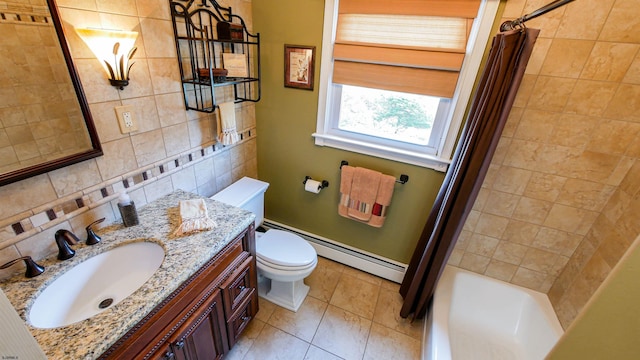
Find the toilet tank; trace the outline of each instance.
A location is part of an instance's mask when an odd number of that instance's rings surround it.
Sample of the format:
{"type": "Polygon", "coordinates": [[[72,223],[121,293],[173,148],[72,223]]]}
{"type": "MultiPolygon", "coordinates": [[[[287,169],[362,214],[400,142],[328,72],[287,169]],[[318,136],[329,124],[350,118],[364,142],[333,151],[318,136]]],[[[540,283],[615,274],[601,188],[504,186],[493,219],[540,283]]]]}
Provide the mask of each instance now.
{"type": "Polygon", "coordinates": [[[264,194],[270,184],[256,179],[244,177],[212,196],[211,199],[215,200],[234,206],[242,208],[255,214],[256,217],[255,222],[256,228],[262,224],[264,217],[264,194]]]}

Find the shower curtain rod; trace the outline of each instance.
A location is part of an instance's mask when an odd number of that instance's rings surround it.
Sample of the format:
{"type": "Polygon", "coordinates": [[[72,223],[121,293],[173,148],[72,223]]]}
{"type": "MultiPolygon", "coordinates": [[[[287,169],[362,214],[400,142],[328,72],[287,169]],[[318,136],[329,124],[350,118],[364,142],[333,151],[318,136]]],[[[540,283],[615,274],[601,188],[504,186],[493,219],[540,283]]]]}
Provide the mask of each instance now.
{"type": "Polygon", "coordinates": [[[523,23],[527,21],[547,13],[557,8],[565,5],[575,0],[556,0],[536,10],[517,19],[505,22],[501,25],[500,30],[505,31],[512,30],[521,27],[523,23]]]}

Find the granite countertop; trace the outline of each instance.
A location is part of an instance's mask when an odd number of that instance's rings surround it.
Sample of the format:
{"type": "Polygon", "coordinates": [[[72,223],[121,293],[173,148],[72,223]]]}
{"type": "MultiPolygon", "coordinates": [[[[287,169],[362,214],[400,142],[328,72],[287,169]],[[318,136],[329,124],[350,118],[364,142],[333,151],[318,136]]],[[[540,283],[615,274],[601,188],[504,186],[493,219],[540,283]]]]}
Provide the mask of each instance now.
{"type": "Polygon", "coordinates": [[[253,222],[255,217],[252,213],[211,199],[205,199],[209,215],[216,223],[216,227],[209,231],[198,232],[189,236],[177,237],[172,234],[180,225],[179,200],[202,198],[195,194],[179,190],[150,203],[138,211],[140,224],[127,228],[118,223],[96,231],[103,241],[93,246],[81,244],[73,246],[77,253],[72,259],[61,261],[56,259],[57,254],[38,262],[47,269],[42,275],[27,280],[22,273],[3,282],[0,286],[49,359],[93,359],[98,357],[181,284],[253,222]],[[70,268],[93,256],[121,245],[141,241],[151,241],[159,244],[165,249],[165,257],[161,266],[143,286],[119,303],[88,319],[63,327],[51,329],[41,329],[31,326],[27,318],[28,309],[45,287],[70,268]]]}

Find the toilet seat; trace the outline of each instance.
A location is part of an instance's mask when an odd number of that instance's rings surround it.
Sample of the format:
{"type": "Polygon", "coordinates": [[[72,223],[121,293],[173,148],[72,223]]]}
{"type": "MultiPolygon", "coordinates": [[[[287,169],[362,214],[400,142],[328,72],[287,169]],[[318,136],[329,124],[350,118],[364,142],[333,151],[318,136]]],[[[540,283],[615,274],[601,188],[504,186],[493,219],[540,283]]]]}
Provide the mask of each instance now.
{"type": "Polygon", "coordinates": [[[272,263],[262,258],[258,255],[256,259],[257,263],[275,270],[296,272],[299,271],[303,271],[316,266],[316,260],[311,263],[306,265],[300,266],[284,266],[272,263]]]}
{"type": "Polygon", "coordinates": [[[317,261],[317,254],[315,250],[312,246],[299,236],[289,232],[275,229],[271,229],[260,236],[256,236],[256,247],[257,261],[261,262],[265,265],[277,269],[287,271],[292,271],[303,270],[315,265],[317,261]]]}

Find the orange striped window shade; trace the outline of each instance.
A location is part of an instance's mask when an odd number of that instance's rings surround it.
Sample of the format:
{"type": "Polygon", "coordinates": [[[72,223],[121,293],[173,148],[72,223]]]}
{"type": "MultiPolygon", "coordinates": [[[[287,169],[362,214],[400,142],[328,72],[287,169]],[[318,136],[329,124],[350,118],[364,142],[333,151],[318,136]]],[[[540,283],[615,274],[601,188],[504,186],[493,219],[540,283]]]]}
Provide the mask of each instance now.
{"type": "Polygon", "coordinates": [[[334,64],[333,83],[452,98],[464,57],[471,28],[481,0],[459,0],[447,1],[425,0],[340,0],[338,11],[336,38],[333,51],[334,64]]]}

